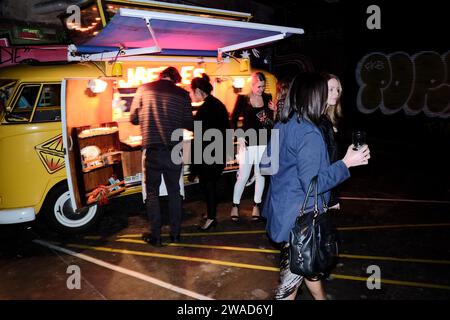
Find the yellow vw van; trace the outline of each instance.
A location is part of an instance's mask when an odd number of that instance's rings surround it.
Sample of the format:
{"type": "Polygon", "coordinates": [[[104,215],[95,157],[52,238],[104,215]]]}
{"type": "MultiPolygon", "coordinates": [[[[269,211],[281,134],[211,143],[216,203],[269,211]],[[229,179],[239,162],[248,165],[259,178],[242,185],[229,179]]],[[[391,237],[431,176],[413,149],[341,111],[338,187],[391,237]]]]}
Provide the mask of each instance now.
{"type": "MultiPolygon", "coordinates": [[[[76,63],[42,65],[19,65],[0,69],[0,224],[11,224],[32,221],[40,211],[56,229],[66,232],[80,232],[88,229],[99,219],[100,210],[96,199],[91,199],[106,181],[116,184],[139,181],[138,177],[129,169],[133,165],[139,172],[141,159],[128,154],[123,156],[127,161],[108,159],[102,162],[97,159],[79,159],[99,144],[94,137],[105,129],[115,132],[108,136],[115,145],[102,145],[102,156],[123,151],[120,143],[141,137],[129,129],[129,106],[138,84],[155,80],[162,69],[170,65],[181,69],[183,85],[188,87],[192,78],[206,71],[214,84],[214,95],[224,103],[230,112],[238,95],[248,89],[251,70],[248,50],[244,51],[239,59],[233,55],[233,51],[261,46],[283,39],[294,34],[303,34],[303,29],[246,22],[251,18],[250,14],[230,11],[144,1],[100,0],[89,1],[82,8],[83,25],[75,26],[66,20],[73,41],[84,45],[68,45],[67,59],[76,63]],[[91,83],[111,83],[105,92],[92,90],[91,83]],[[116,74],[114,65],[123,70],[116,74]],[[105,122],[118,124],[104,127],[105,122]],[[109,61],[99,63],[86,61],[109,61]],[[82,129],[81,134],[73,134],[82,129]]],[[[276,77],[266,72],[267,89],[274,97],[276,77]]],[[[131,185],[123,194],[138,192],[138,188],[132,189],[131,185]]]]}
{"type": "Polygon", "coordinates": [[[80,232],[87,229],[98,220],[100,211],[97,204],[75,214],[72,209],[67,185],[61,127],[61,82],[64,77],[98,77],[104,75],[99,64],[89,63],[77,63],[60,65],[22,65],[5,68],[0,68],[0,224],[11,224],[32,221],[39,212],[43,213],[51,225],[61,231],[80,232]]]}
{"type": "MultiPolygon", "coordinates": [[[[33,221],[40,212],[54,229],[67,233],[78,233],[88,230],[101,216],[101,207],[95,203],[80,206],[76,203],[77,210],[73,211],[72,200],[78,189],[73,186],[73,176],[77,174],[76,169],[64,162],[72,154],[64,149],[65,143],[63,134],[62,111],[70,118],[75,114],[85,126],[101,123],[96,117],[102,115],[119,122],[121,140],[125,139],[123,128],[129,121],[126,116],[118,119],[114,115],[114,109],[111,102],[113,98],[112,91],[103,94],[101,99],[96,101],[102,105],[103,111],[89,101],[91,94],[86,86],[68,91],[62,89],[63,80],[68,79],[75,83],[103,77],[107,74],[113,74],[111,66],[106,63],[87,62],[43,65],[21,65],[0,69],[0,224],[12,224],[33,221]],[[67,171],[71,176],[72,189],[68,186],[67,171]],[[66,101],[70,101],[71,110],[69,115],[66,101]]],[[[240,71],[240,63],[233,60],[225,65],[219,65],[213,60],[204,64],[205,71],[215,80],[216,96],[222,100],[231,113],[237,94],[234,79],[247,79],[243,82],[247,88],[251,70],[240,71]],[[217,69],[228,76],[217,75],[217,69]]],[[[129,61],[123,64],[124,76],[115,78],[118,89],[129,91],[144,79],[149,80],[151,75],[161,69],[162,62],[129,61]]],[[[180,62],[170,63],[181,70],[184,78],[188,84],[194,73],[194,63],[180,62]]],[[[275,77],[269,73],[265,72],[268,82],[267,90],[275,95],[275,77]]],[[[132,94],[123,94],[118,97],[126,100],[132,98],[132,94]]],[[[140,192],[140,188],[135,188],[121,195],[140,192]]],[[[226,171],[232,172],[234,168],[232,164],[226,171]]]]}

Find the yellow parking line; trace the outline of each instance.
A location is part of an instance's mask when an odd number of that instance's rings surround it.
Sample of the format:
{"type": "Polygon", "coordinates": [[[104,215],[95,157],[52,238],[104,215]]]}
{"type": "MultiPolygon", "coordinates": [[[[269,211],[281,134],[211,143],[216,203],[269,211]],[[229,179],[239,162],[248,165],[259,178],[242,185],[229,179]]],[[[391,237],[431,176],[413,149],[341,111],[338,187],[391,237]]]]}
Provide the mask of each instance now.
{"type": "Polygon", "coordinates": [[[83,239],[88,240],[98,240],[102,239],[102,236],[84,236],[83,239]]]}
{"type": "Polygon", "coordinates": [[[450,226],[450,223],[443,223],[439,224],[414,224],[394,225],[390,225],[370,226],[348,227],[338,227],[337,229],[340,231],[345,231],[366,230],[380,229],[401,228],[409,228],[430,227],[445,227],[450,226]]]}
{"type": "MultiPolygon", "coordinates": [[[[171,255],[167,254],[145,252],[128,250],[110,248],[106,247],[98,247],[75,244],[68,244],[65,246],[76,248],[93,250],[97,251],[118,253],[152,257],[176,260],[189,261],[207,263],[225,266],[235,267],[266,271],[279,272],[279,268],[257,265],[237,263],[226,261],[208,259],[184,256],[171,255]]],[[[380,283],[404,286],[409,286],[423,288],[450,290],[450,286],[416,282],[402,281],[381,278],[380,283]]],[[[368,278],[337,274],[331,274],[330,277],[337,279],[357,281],[361,281],[366,282],[368,278]]]]}
{"type": "MultiPolygon", "coordinates": [[[[166,243],[165,245],[169,246],[178,247],[189,247],[193,248],[212,249],[247,252],[273,253],[278,253],[281,251],[277,250],[270,249],[248,248],[242,247],[224,246],[204,245],[198,244],[176,243],[166,243]]],[[[116,242],[136,243],[141,244],[146,244],[146,242],[142,240],[124,239],[117,239],[116,242]]]]}
{"type": "MultiPolygon", "coordinates": [[[[382,256],[371,256],[359,255],[343,254],[339,254],[340,259],[341,258],[353,259],[372,260],[390,261],[401,262],[415,263],[438,264],[450,264],[450,260],[436,260],[426,259],[406,258],[402,258],[382,256]]],[[[281,252],[279,250],[271,249],[265,249],[242,247],[228,246],[206,245],[198,244],[176,243],[167,243],[164,245],[175,247],[186,247],[206,249],[213,249],[234,251],[247,252],[272,253],[278,254],[281,252]]],[[[123,238],[121,239],[117,239],[116,242],[131,243],[142,244],[146,244],[146,242],[142,240],[127,239],[123,238]]]]}
{"type": "MultiPolygon", "coordinates": [[[[392,225],[366,226],[348,227],[338,227],[337,230],[342,231],[369,230],[379,229],[402,228],[409,228],[432,227],[446,227],[450,226],[450,223],[441,223],[437,224],[414,224],[392,225]]],[[[265,234],[266,230],[246,230],[242,231],[238,231],[218,232],[202,232],[186,233],[182,233],[181,236],[187,236],[191,237],[200,236],[205,236],[228,235],[234,235],[257,234],[265,234]]],[[[124,235],[118,235],[117,238],[141,238],[143,234],[126,234],[124,235]]],[[[169,234],[162,234],[162,236],[169,236],[169,234]]]]}
{"type": "Polygon", "coordinates": [[[136,255],[168,259],[190,261],[207,263],[235,267],[252,269],[268,271],[279,271],[279,268],[239,263],[217,260],[185,256],[174,255],[149,252],[136,251],[132,250],[117,249],[105,247],[100,247],[84,245],[74,244],[67,244],[68,248],[69,247],[84,249],[89,249],[97,251],[110,252],[136,255]]]}
{"type": "MultiPolygon", "coordinates": [[[[267,232],[264,230],[254,230],[250,231],[238,231],[218,232],[205,232],[185,233],[181,233],[181,236],[202,236],[223,235],[229,235],[250,234],[264,234],[267,232]]],[[[116,237],[120,238],[141,238],[143,234],[131,234],[127,235],[120,235],[116,237]]],[[[169,234],[162,234],[162,236],[169,236],[169,234]]]]}
{"type": "Polygon", "coordinates": [[[343,254],[339,254],[340,259],[341,258],[357,259],[372,260],[381,260],[385,261],[406,262],[418,263],[435,264],[450,264],[450,260],[434,260],[426,259],[404,258],[388,257],[384,256],[371,256],[357,255],[343,254]]]}

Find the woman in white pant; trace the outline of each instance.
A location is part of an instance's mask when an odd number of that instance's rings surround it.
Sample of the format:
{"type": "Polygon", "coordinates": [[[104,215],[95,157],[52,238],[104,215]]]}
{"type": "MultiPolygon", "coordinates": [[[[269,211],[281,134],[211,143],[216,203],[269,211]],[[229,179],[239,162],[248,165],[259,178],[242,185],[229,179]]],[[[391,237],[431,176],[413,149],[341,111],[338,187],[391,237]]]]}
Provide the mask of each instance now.
{"type": "Polygon", "coordinates": [[[268,107],[271,100],[271,95],[264,93],[266,82],[264,74],[260,72],[252,73],[251,86],[251,92],[247,95],[239,95],[232,115],[232,124],[234,129],[238,128],[238,121],[240,116],[243,116],[242,128],[245,134],[238,138],[239,144],[239,151],[238,155],[239,169],[233,195],[233,206],[230,214],[233,221],[239,221],[239,206],[241,197],[250,175],[252,166],[254,170],[255,184],[254,204],[252,214],[252,220],[256,221],[260,221],[260,206],[264,189],[264,178],[260,173],[259,164],[263,153],[269,140],[270,130],[273,125],[273,111],[268,107]]]}

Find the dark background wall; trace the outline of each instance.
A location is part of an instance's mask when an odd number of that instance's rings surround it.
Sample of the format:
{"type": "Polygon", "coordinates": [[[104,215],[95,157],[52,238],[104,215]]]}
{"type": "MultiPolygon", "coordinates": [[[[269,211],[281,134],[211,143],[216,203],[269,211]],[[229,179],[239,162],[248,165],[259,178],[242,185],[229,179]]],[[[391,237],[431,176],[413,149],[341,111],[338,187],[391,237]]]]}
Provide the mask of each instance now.
{"type": "Polygon", "coordinates": [[[273,55],[271,70],[279,77],[290,76],[299,71],[324,71],[336,74],[341,78],[344,89],[343,101],[346,115],[345,122],[347,128],[363,127],[379,138],[394,140],[399,139],[413,143],[432,143],[449,146],[450,132],[450,65],[448,36],[450,28],[447,22],[447,12],[442,1],[411,2],[407,1],[362,1],[286,1],[283,5],[275,6],[274,23],[305,28],[305,34],[288,39],[277,44],[271,50],[273,55]],[[369,30],[365,24],[370,15],[366,13],[367,7],[374,4],[381,8],[381,30],[369,30]]]}

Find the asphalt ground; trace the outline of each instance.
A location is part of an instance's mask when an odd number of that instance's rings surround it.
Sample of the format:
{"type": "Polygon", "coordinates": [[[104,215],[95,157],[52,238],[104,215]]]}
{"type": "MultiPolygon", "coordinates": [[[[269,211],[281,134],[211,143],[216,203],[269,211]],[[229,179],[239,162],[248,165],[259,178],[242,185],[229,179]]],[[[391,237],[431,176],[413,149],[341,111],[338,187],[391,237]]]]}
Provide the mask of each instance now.
{"type": "MultiPolygon", "coordinates": [[[[39,219],[31,225],[2,226],[0,230],[0,300],[46,300],[196,300],[209,299],[242,301],[271,300],[278,281],[279,248],[266,237],[264,221],[256,223],[250,220],[252,187],[247,188],[243,197],[240,223],[234,223],[229,218],[234,175],[230,174],[222,177],[219,193],[221,202],[218,209],[218,227],[207,232],[197,231],[201,216],[205,209],[198,186],[189,186],[184,204],[183,227],[180,244],[167,244],[161,248],[153,248],[139,238],[149,227],[140,195],[114,199],[106,209],[104,215],[98,226],[89,233],[72,236],[61,235],[51,230],[39,219]],[[81,276],[79,287],[74,287],[74,267],[81,276]]],[[[450,300],[450,206],[448,170],[445,158],[417,156],[415,148],[407,146],[402,149],[388,143],[378,144],[374,141],[370,166],[352,169],[352,178],[341,186],[341,212],[334,215],[341,239],[339,263],[323,282],[330,300],[450,300]],[[400,156],[408,156],[416,154],[414,161],[403,162],[400,156]],[[380,282],[376,282],[374,275],[379,275],[380,282]]],[[[296,300],[312,300],[309,293],[303,286],[296,300]]],[[[167,214],[163,231],[164,241],[168,241],[167,214]]]]}

